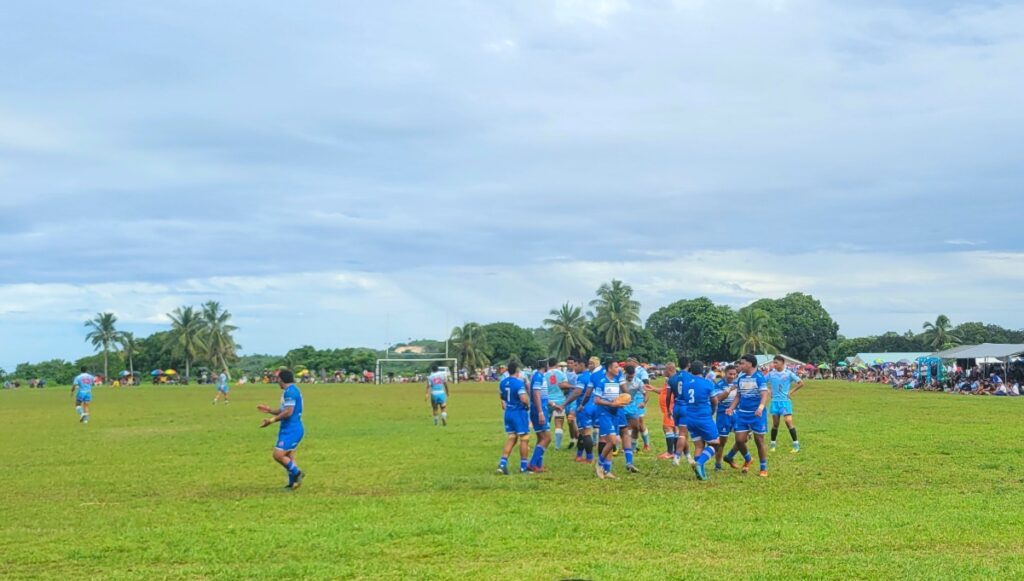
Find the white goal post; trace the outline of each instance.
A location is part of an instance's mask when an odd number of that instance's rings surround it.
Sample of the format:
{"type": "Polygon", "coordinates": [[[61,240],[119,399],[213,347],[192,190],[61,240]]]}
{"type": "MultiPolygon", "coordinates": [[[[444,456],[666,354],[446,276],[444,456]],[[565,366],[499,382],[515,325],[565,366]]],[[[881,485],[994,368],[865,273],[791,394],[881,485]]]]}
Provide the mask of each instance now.
{"type": "Polygon", "coordinates": [[[413,358],[385,358],[377,359],[376,363],[375,384],[382,384],[382,369],[389,363],[409,363],[422,362],[426,363],[443,362],[450,362],[449,372],[451,373],[453,382],[457,384],[459,380],[459,373],[457,359],[448,357],[417,357],[413,358]]]}

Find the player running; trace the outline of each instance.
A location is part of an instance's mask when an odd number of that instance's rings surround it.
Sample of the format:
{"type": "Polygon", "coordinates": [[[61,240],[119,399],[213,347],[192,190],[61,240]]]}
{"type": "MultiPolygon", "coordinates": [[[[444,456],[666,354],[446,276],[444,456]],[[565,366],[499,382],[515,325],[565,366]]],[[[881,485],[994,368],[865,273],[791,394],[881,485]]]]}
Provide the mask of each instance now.
{"type": "Polygon", "coordinates": [[[792,418],[793,412],[791,396],[804,386],[803,381],[791,370],[785,368],[785,359],[781,356],[775,356],[773,362],[774,368],[769,372],[767,380],[771,388],[772,396],[770,410],[772,421],[770,448],[771,453],[776,450],[776,443],[780,421],[780,416],[784,418],[792,440],[792,455],[800,452],[800,446],[792,418]]]}
{"type": "Polygon", "coordinates": [[[80,367],[80,374],[74,378],[72,383],[71,392],[76,401],[75,406],[76,413],[80,416],[80,423],[87,424],[89,420],[90,410],[90,406],[92,399],[92,390],[96,382],[96,378],[87,372],[87,367],[80,367]]]}
{"type": "Polygon", "coordinates": [[[518,440],[520,459],[520,473],[527,473],[529,448],[529,401],[525,384],[518,376],[519,361],[511,360],[508,366],[509,376],[502,380],[499,386],[499,392],[504,413],[505,430],[508,438],[504,446],[498,468],[498,474],[509,475],[508,459],[518,440]]]}
{"type": "Polygon", "coordinates": [[[228,395],[229,391],[229,383],[230,377],[226,366],[218,376],[216,386],[216,394],[212,404],[216,405],[221,397],[223,396],[225,404],[230,404],[228,395]]]}
{"type": "Polygon", "coordinates": [[[276,445],[273,451],[273,459],[281,465],[288,472],[288,482],[287,489],[299,490],[305,475],[295,464],[295,452],[304,435],[304,428],[302,423],[303,403],[301,394],[294,382],[294,373],[290,370],[285,369],[278,372],[278,385],[283,391],[279,408],[273,409],[261,403],[257,408],[261,412],[274,416],[263,420],[260,427],[265,428],[274,423],[281,423],[276,445]]]}
{"type": "Polygon", "coordinates": [[[432,409],[434,425],[437,426],[441,422],[443,426],[447,426],[447,401],[449,393],[447,372],[440,371],[438,364],[432,364],[430,368],[431,373],[428,377],[425,398],[429,399],[432,409]]]}
{"type": "Polygon", "coordinates": [[[529,471],[538,473],[544,472],[543,459],[545,452],[551,441],[550,426],[548,415],[548,391],[546,383],[546,376],[548,369],[548,359],[543,359],[538,362],[538,368],[534,372],[529,385],[528,393],[530,404],[530,417],[534,431],[537,435],[537,443],[528,466],[529,471]]]}
{"type": "MultiPolygon", "coordinates": [[[[723,379],[719,380],[716,386],[722,396],[717,406],[716,419],[720,444],[716,449],[716,460],[715,471],[721,471],[724,452],[735,425],[735,417],[725,412],[737,397],[738,387],[738,370],[735,365],[726,365],[723,379]]],[[[729,464],[734,468],[738,468],[731,459],[729,464]]]]}
{"type": "Polygon", "coordinates": [[[760,462],[760,477],[767,477],[767,454],[764,438],[767,431],[767,410],[770,392],[763,374],[757,370],[757,361],[755,355],[743,355],[738,364],[740,374],[738,378],[738,396],[725,413],[735,416],[736,448],[726,455],[725,460],[731,464],[735,454],[738,450],[743,456],[745,462],[742,468],[743,473],[747,473],[752,462],[747,444],[750,433],[753,432],[760,462]]]}

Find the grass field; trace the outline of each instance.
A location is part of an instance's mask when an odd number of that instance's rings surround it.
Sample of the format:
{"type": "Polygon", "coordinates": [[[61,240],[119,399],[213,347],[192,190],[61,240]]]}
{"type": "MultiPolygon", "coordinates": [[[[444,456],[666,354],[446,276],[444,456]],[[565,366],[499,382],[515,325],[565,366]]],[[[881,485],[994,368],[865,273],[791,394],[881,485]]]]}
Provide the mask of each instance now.
{"type": "MultiPolygon", "coordinates": [[[[0,391],[1,490],[5,512],[0,529],[0,578],[258,578],[285,577],[591,579],[747,577],[765,578],[1018,577],[1024,575],[1024,421],[1024,399],[981,398],[898,392],[875,386],[816,381],[797,395],[796,412],[804,451],[798,457],[787,454],[788,435],[770,461],[768,480],[727,472],[697,483],[691,471],[642,456],[640,475],[627,475],[616,458],[619,481],[598,481],[587,466],[570,463],[570,453],[549,453],[549,474],[502,477],[493,474],[503,437],[495,384],[461,384],[452,390],[450,428],[434,428],[420,387],[305,386],[306,436],[297,458],[309,475],[301,492],[283,492],[284,472],[270,460],[274,429],[258,430],[257,403],[278,401],[277,386],[234,387],[231,406],[211,406],[211,388],[96,389],[91,424],[79,425],[67,389],[0,391]]],[[[653,432],[656,452],[665,442],[653,432]]]]}

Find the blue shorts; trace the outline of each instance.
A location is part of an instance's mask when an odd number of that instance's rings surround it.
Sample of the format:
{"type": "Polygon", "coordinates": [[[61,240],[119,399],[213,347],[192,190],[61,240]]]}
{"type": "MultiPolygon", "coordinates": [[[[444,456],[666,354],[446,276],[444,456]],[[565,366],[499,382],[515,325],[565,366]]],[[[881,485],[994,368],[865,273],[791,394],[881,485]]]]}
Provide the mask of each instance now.
{"type": "Polygon", "coordinates": [[[91,393],[87,393],[76,395],[76,405],[80,405],[84,403],[91,403],[92,399],[91,393]]]}
{"type": "Polygon", "coordinates": [[[506,409],[504,415],[505,430],[507,434],[515,434],[521,436],[528,435],[530,426],[529,419],[529,412],[525,409],[506,409]]]}
{"type": "Polygon", "coordinates": [[[577,424],[580,429],[591,429],[598,426],[598,408],[592,401],[578,410],[577,415],[577,424]]]}
{"type": "Polygon", "coordinates": [[[226,386],[222,387],[218,387],[217,390],[219,393],[228,394],[230,389],[226,386]]]}
{"type": "Polygon", "coordinates": [[[767,433],[767,422],[768,414],[763,412],[759,419],[753,412],[735,412],[735,419],[734,432],[739,433],[752,432],[756,434],[762,435],[767,433]]]}
{"type": "Polygon", "coordinates": [[[603,406],[598,406],[599,437],[618,435],[620,428],[625,425],[625,415],[622,408],[611,408],[603,406]]]}
{"type": "Polygon", "coordinates": [[[623,408],[625,413],[627,420],[638,419],[645,417],[646,408],[641,408],[636,404],[631,404],[623,408]]]}
{"type": "Polygon", "coordinates": [[[443,393],[431,393],[431,401],[432,405],[442,406],[446,405],[447,401],[447,394],[443,393]]]}
{"type": "Polygon", "coordinates": [[[731,416],[725,413],[725,411],[720,409],[717,414],[716,419],[716,424],[719,436],[724,437],[729,436],[734,429],[735,423],[735,416],[731,416]]]}
{"type": "Polygon", "coordinates": [[[677,428],[678,427],[686,427],[686,411],[684,407],[673,407],[673,420],[677,428]]]}
{"type": "Polygon", "coordinates": [[[709,417],[705,418],[691,418],[687,426],[691,441],[703,441],[707,442],[717,440],[718,436],[718,429],[713,418],[709,417]]]}
{"type": "MultiPolygon", "coordinates": [[[[550,431],[550,418],[545,415],[545,420],[542,425],[539,421],[539,414],[537,409],[532,406],[529,412],[530,421],[533,427],[534,432],[541,433],[550,431]]],[[[542,402],[543,404],[547,402],[542,402]]]]}
{"type": "Polygon", "coordinates": [[[573,402],[568,405],[565,409],[567,415],[571,415],[575,416],[578,409],[578,400],[574,400],[573,402]]]}
{"type": "Polygon", "coordinates": [[[275,449],[288,452],[296,450],[304,435],[304,429],[300,427],[296,429],[290,429],[286,430],[282,429],[279,433],[275,448],[275,449]]]}
{"type": "Polygon", "coordinates": [[[788,400],[772,400],[770,404],[770,415],[777,416],[791,416],[793,413],[793,409],[792,402],[788,400]]]}

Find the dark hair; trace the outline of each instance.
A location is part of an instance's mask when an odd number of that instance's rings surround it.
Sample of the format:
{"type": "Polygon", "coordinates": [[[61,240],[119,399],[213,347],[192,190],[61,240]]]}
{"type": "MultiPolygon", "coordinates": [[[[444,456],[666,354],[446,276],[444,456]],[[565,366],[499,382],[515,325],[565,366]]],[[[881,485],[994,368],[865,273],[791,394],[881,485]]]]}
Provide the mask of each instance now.
{"type": "Polygon", "coordinates": [[[725,367],[725,372],[727,372],[737,370],[737,367],[734,365],[730,364],[725,367]]]}
{"type": "Polygon", "coordinates": [[[751,354],[746,354],[741,357],[739,361],[745,361],[749,363],[756,368],[758,364],[757,363],[757,359],[755,355],[751,354]]]}
{"type": "Polygon", "coordinates": [[[578,360],[573,356],[571,355],[566,358],[566,362],[571,364],[572,363],[576,362],[578,360]]]}
{"type": "Polygon", "coordinates": [[[549,365],[547,359],[540,359],[537,363],[538,367],[536,367],[540,370],[544,370],[548,369],[549,365]]]}
{"type": "Polygon", "coordinates": [[[683,355],[678,355],[678,368],[681,370],[685,370],[689,369],[690,365],[690,361],[687,356],[683,355]]]}
{"type": "Polygon", "coordinates": [[[549,367],[552,367],[557,365],[558,361],[558,359],[554,357],[552,357],[548,359],[548,363],[549,367]]]}
{"type": "Polygon", "coordinates": [[[697,360],[690,364],[690,370],[691,374],[698,376],[703,376],[705,372],[705,364],[701,361],[697,360]]]}
{"type": "Polygon", "coordinates": [[[81,366],[80,369],[81,372],[83,373],[87,372],[87,367],[85,366],[81,366]]]}
{"type": "Polygon", "coordinates": [[[430,371],[433,372],[437,372],[439,369],[439,365],[435,363],[430,366],[430,371]]]}
{"type": "Polygon", "coordinates": [[[291,384],[295,381],[294,377],[294,373],[288,369],[280,369],[278,372],[278,377],[280,382],[291,384]]]}
{"type": "Polygon", "coordinates": [[[775,361],[780,361],[784,363],[785,363],[785,359],[784,357],[780,355],[776,355],[773,359],[775,361]]]}
{"type": "Polygon", "coordinates": [[[519,361],[512,357],[508,363],[507,368],[509,375],[513,375],[518,372],[519,368],[519,361]]]}
{"type": "Polygon", "coordinates": [[[633,375],[636,371],[636,366],[629,364],[628,363],[625,367],[625,372],[626,370],[627,375],[633,375]]]}
{"type": "Polygon", "coordinates": [[[606,370],[611,368],[610,367],[618,361],[614,356],[606,355],[602,360],[602,365],[606,370]]]}

